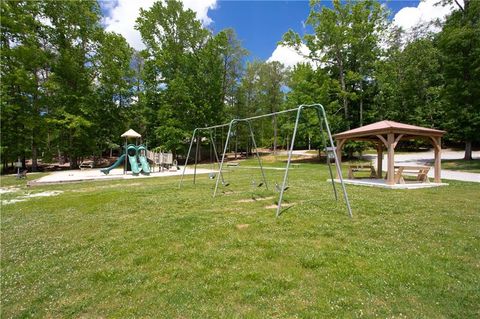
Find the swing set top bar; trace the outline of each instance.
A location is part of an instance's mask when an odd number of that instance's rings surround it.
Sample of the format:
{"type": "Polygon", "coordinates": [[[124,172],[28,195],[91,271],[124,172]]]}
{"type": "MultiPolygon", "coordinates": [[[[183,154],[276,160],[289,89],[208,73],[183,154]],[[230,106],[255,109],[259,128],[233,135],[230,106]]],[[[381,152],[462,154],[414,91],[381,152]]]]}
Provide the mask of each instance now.
{"type": "Polygon", "coordinates": [[[227,123],[212,126],[204,127],[198,127],[194,129],[197,130],[208,130],[218,128],[227,127],[231,124],[233,124],[236,122],[240,122],[254,120],[256,119],[268,117],[285,113],[293,112],[297,111],[301,108],[311,108],[313,107],[321,109],[324,116],[325,116],[325,112],[322,105],[320,104],[309,104],[305,105],[301,105],[295,108],[279,111],[246,118],[236,118],[227,123]]]}
{"type": "Polygon", "coordinates": [[[198,127],[194,129],[196,130],[208,130],[218,128],[227,127],[231,124],[230,123],[226,123],[224,124],[217,125],[206,127],[198,127]]]}

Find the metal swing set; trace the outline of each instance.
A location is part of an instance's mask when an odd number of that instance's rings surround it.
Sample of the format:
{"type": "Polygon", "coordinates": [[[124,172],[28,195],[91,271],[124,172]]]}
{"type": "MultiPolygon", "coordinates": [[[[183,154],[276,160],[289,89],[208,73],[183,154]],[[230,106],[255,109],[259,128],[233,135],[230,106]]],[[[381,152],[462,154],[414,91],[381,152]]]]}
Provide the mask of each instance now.
{"type": "MultiPolygon", "coordinates": [[[[199,127],[194,129],[188,151],[179,186],[180,188],[183,184],[184,176],[193,145],[194,141],[197,140],[197,144],[195,158],[193,182],[195,185],[196,179],[196,171],[201,133],[203,131],[207,131],[217,163],[219,163],[219,171],[215,178],[216,180],[213,195],[215,199],[220,181],[225,186],[229,186],[225,180],[223,174],[223,170],[227,151],[230,139],[233,131],[238,125],[243,123],[247,125],[252,143],[258,162],[261,172],[264,186],[268,189],[268,186],[260,157],[258,151],[253,130],[251,125],[251,121],[263,118],[270,117],[285,113],[296,112],[296,118],[287,161],[283,182],[279,188],[280,194],[278,200],[278,205],[276,211],[276,217],[279,217],[282,211],[282,203],[284,192],[288,189],[287,185],[288,175],[292,157],[296,135],[297,134],[299,121],[303,110],[307,109],[311,109],[315,110],[319,121],[319,126],[323,144],[328,155],[335,159],[335,164],[346,204],[349,217],[353,217],[345,185],[342,177],[340,165],[335,151],[335,147],[324,108],[321,104],[310,104],[306,105],[301,105],[295,108],[241,119],[233,119],[228,123],[207,127],[199,127]],[[222,155],[220,160],[218,156],[212,132],[212,130],[228,127],[228,132],[226,138],[222,155]],[[327,143],[324,133],[324,124],[328,138],[331,147],[327,147],[327,143]]],[[[329,158],[327,161],[335,199],[338,200],[338,196],[331,166],[329,158]]]]}

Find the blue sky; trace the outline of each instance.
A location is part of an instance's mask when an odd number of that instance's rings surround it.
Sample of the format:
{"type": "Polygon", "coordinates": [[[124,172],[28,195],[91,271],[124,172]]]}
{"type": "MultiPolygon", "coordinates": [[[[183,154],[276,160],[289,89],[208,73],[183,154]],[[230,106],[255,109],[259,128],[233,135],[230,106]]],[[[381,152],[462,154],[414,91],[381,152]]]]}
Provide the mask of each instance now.
{"type": "MultiPolygon", "coordinates": [[[[281,40],[282,35],[290,28],[301,34],[311,31],[304,29],[303,23],[307,18],[309,11],[309,2],[305,0],[290,1],[278,0],[274,1],[208,0],[181,0],[186,8],[192,9],[204,26],[210,29],[215,33],[226,28],[233,28],[236,32],[243,45],[250,53],[249,59],[276,60],[288,65],[293,65],[300,57],[289,48],[278,47],[277,43],[281,40]]],[[[134,28],[135,21],[141,8],[148,9],[156,0],[104,0],[100,2],[104,16],[104,24],[107,30],[122,34],[134,49],[140,50],[144,48],[140,35],[134,28]]],[[[428,22],[434,19],[443,17],[453,9],[435,6],[438,0],[389,0],[391,1],[382,0],[392,13],[390,17],[395,24],[407,30],[419,23],[428,22]]],[[[331,6],[331,1],[322,1],[327,6],[331,6]]]]}
{"type": "MultiPolygon", "coordinates": [[[[258,58],[264,60],[268,59],[277,46],[277,42],[281,40],[282,35],[290,28],[301,34],[307,31],[308,33],[312,30],[304,30],[303,23],[307,18],[310,9],[308,1],[219,1],[216,9],[211,11],[209,15],[213,21],[209,26],[215,33],[226,28],[234,28],[243,45],[251,54],[251,58],[258,58]]],[[[416,7],[420,1],[391,1],[387,4],[392,13],[392,18],[398,11],[404,7],[416,7]]],[[[325,1],[325,6],[331,6],[331,1],[325,1]]]]}

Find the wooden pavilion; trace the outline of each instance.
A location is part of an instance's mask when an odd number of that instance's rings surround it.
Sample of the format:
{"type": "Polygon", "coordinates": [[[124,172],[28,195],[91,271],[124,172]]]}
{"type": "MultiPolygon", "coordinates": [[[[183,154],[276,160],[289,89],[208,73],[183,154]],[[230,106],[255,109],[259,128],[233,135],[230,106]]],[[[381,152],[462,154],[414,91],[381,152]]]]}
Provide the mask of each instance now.
{"type": "MultiPolygon", "coordinates": [[[[377,151],[377,177],[382,179],[382,164],[383,152],[384,146],[387,151],[388,160],[387,175],[387,185],[395,185],[395,167],[394,154],[395,148],[400,140],[424,139],[430,141],[434,148],[434,183],[441,183],[441,139],[445,132],[444,131],[405,124],[392,121],[385,120],[336,134],[333,136],[336,140],[336,150],[338,158],[341,164],[342,154],[342,148],[346,141],[350,140],[375,142],[377,151]]],[[[341,175],[341,172],[336,173],[341,175]]]]}

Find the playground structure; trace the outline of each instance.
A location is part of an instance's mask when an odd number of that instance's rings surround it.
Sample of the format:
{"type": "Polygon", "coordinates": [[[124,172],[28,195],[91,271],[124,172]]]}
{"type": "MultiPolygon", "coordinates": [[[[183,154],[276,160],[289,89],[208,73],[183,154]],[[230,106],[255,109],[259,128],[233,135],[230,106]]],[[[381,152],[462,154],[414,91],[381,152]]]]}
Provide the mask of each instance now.
{"type": "Polygon", "coordinates": [[[159,152],[159,153],[147,150],[146,151],[146,155],[147,159],[153,163],[154,165],[158,167],[161,172],[166,171],[164,170],[171,171],[177,171],[177,161],[173,159],[173,154],[171,153],[167,153],[159,152]]]}
{"type": "Polygon", "coordinates": [[[149,162],[159,167],[159,171],[170,170],[177,170],[177,164],[173,157],[173,153],[158,153],[147,150],[146,146],[142,144],[138,144],[139,139],[142,138],[140,134],[131,129],[121,135],[121,137],[125,138],[125,142],[123,154],[109,167],[101,169],[101,172],[108,175],[111,170],[118,167],[123,164],[123,174],[127,174],[129,164],[133,175],[136,176],[140,174],[147,175],[151,174],[151,168],[149,162]],[[135,144],[128,144],[128,138],[135,138],[135,144]]]}
{"type": "MultiPolygon", "coordinates": [[[[323,144],[326,150],[328,146],[324,133],[324,124],[327,132],[331,152],[327,154],[335,159],[335,165],[342,189],[347,208],[348,214],[352,218],[352,213],[341,171],[340,163],[335,151],[335,147],[324,108],[321,104],[310,104],[308,105],[301,105],[295,108],[242,119],[233,119],[228,123],[207,127],[200,127],[194,129],[187,154],[186,160],[179,186],[182,186],[186,169],[194,141],[197,140],[193,179],[194,185],[196,180],[196,170],[199,148],[199,144],[202,136],[201,132],[207,132],[206,137],[212,145],[216,160],[219,164],[219,170],[216,179],[213,195],[214,198],[217,193],[220,180],[225,187],[229,184],[224,181],[223,171],[229,140],[233,132],[237,129],[238,125],[243,123],[247,125],[252,144],[258,161],[262,176],[264,186],[268,189],[268,185],[266,180],[264,171],[255,140],[255,135],[252,128],[251,121],[263,118],[275,116],[281,114],[292,112],[296,112],[296,118],[292,137],[288,153],[288,159],[282,184],[277,186],[280,193],[276,213],[276,217],[280,217],[284,193],[288,188],[287,183],[289,170],[291,162],[299,121],[303,110],[308,109],[314,110],[319,120],[319,129],[322,139],[323,144]],[[212,130],[225,127],[229,127],[220,161],[213,138],[212,130]]],[[[333,176],[330,160],[327,161],[333,189],[336,201],[338,199],[337,192],[333,176]]]]}
{"type": "Polygon", "coordinates": [[[145,155],[146,149],[144,145],[140,145],[128,144],[126,147],[126,152],[119,157],[115,163],[110,166],[106,168],[101,169],[101,172],[108,175],[111,170],[125,163],[124,168],[124,174],[126,174],[128,166],[126,162],[127,158],[133,175],[137,176],[141,173],[145,175],[150,175],[150,167],[147,159],[145,155]]]}
{"type": "Polygon", "coordinates": [[[141,137],[141,135],[130,128],[129,130],[120,136],[125,138],[124,153],[110,166],[106,168],[101,169],[101,172],[108,175],[111,170],[123,164],[124,172],[122,173],[127,174],[128,164],[129,163],[133,175],[139,175],[139,173],[146,175],[150,175],[150,167],[146,158],[146,147],[143,145],[138,145],[138,141],[141,137]],[[128,144],[128,138],[135,138],[135,144],[128,144]]]}

